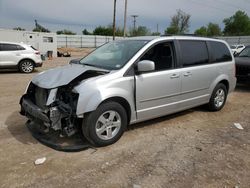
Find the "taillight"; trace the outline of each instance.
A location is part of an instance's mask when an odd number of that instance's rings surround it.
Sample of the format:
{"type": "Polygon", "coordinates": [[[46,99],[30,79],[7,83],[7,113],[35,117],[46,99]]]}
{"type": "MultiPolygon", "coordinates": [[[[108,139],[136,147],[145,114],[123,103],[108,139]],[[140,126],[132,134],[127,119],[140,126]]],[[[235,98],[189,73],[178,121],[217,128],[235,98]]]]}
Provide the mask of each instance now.
{"type": "Polygon", "coordinates": [[[38,51],[35,52],[36,55],[40,55],[40,52],[38,51]]]}

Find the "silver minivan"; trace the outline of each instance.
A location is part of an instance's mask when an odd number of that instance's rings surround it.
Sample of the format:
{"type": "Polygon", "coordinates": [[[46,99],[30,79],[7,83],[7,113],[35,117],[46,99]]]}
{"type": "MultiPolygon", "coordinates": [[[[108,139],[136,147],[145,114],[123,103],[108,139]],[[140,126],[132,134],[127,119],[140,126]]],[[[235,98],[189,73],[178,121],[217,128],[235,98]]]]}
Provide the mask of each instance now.
{"type": "Polygon", "coordinates": [[[140,37],[110,42],[100,47],[84,58],[78,61],[73,61],[68,65],[49,70],[36,75],[29,84],[26,92],[20,100],[21,108],[21,114],[26,116],[34,123],[48,131],[60,131],[65,135],[70,136],[79,131],[93,144],[97,146],[104,146],[116,142],[122,135],[128,125],[177,112],[201,105],[206,104],[211,111],[218,111],[222,109],[226,101],[228,93],[234,90],[236,83],[234,58],[227,43],[223,41],[214,39],[186,36],[167,36],[165,37],[140,37]]]}

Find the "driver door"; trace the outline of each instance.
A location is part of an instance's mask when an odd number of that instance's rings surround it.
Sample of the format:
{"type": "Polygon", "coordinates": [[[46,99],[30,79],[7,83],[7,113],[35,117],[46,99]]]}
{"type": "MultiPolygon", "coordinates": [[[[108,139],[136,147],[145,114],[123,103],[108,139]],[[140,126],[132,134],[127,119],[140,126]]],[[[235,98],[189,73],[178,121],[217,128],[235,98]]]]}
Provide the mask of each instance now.
{"type": "Polygon", "coordinates": [[[144,120],[162,116],[175,112],[179,110],[179,104],[181,88],[181,79],[180,75],[181,71],[179,69],[175,69],[175,62],[176,62],[174,50],[174,46],[173,42],[164,42],[156,45],[149,49],[143,56],[140,60],[152,60],[155,64],[155,71],[151,72],[142,73],[136,76],[136,100],[137,114],[138,120],[144,120]]]}

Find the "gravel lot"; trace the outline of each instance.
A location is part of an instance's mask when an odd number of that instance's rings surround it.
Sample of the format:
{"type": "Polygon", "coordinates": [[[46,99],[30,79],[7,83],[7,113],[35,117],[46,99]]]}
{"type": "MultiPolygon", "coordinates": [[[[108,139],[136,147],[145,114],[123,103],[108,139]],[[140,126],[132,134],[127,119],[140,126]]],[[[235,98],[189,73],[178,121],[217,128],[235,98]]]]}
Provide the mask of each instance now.
{"type": "Polygon", "coordinates": [[[0,71],[0,78],[0,187],[47,187],[104,187],[108,188],[125,187],[150,188],[159,187],[209,187],[213,188],[250,187],[250,86],[244,85],[237,86],[236,91],[229,96],[227,103],[222,111],[214,113],[208,112],[205,108],[201,107],[189,110],[173,115],[160,118],[135,125],[130,128],[116,144],[107,147],[88,150],[72,153],[59,152],[41,144],[33,138],[25,126],[26,118],[19,115],[19,100],[24,91],[27,84],[32,77],[43,70],[68,63],[71,58],[56,58],[50,61],[45,61],[44,66],[31,74],[23,74],[13,71],[0,71]],[[35,166],[34,161],[42,157],[48,158],[43,165],[35,166]],[[233,123],[240,123],[245,130],[238,130],[233,123]]]}

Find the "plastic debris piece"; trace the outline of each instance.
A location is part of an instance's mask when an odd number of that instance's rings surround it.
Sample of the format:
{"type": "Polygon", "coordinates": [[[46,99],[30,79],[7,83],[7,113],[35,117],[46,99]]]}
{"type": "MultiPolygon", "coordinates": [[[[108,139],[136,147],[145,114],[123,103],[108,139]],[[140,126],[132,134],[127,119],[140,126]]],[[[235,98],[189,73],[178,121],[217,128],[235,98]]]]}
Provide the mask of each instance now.
{"type": "Polygon", "coordinates": [[[34,161],[35,165],[39,165],[43,164],[46,160],[46,157],[41,158],[37,159],[36,159],[35,163],[34,161]]]}
{"type": "Polygon", "coordinates": [[[240,123],[234,123],[234,125],[237,129],[242,130],[244,129],[240,123]]]}
{"type": "Polygon", "coordinates": [[[133,184],[133,188],[141,188],[141,186],[136,184],[133,184]]]}

